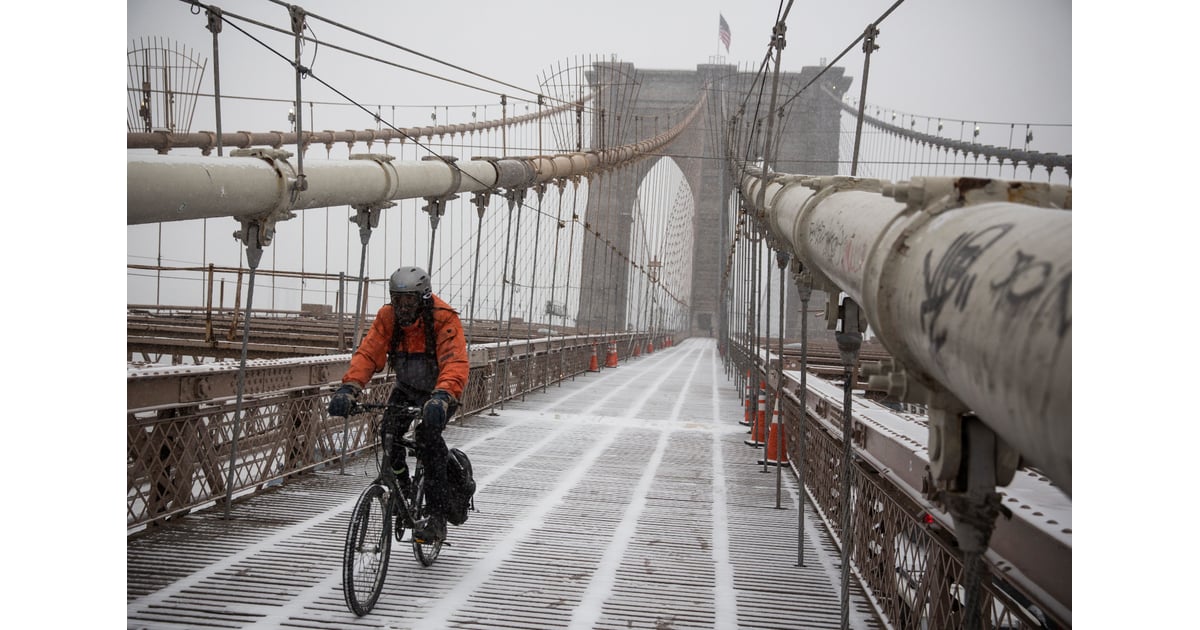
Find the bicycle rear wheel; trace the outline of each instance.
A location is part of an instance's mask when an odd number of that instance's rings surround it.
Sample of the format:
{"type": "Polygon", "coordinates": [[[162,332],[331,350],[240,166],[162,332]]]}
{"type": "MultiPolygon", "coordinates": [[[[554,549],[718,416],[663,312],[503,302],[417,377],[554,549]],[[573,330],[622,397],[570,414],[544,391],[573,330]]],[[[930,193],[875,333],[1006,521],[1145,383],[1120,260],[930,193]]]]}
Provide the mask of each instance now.
{"type": "MultiPolygon", "coordinates": [[[[426,567],[431,566],[437,560],[443,543],[442,539],[432,542],[424,542],[417,539],[415,528],[412,539],[413,554],[420,564],[426,567]]],[[[418,479],[416,483],[418,487],[416,499],[414,503],[414,513],[413,518],[414,522],[421,522],[427,515],[424,503],[425,497],[423,480],[418,479]]]]}
{"type": "Polygon", "coordinates": [[[367,614],[375,605],[381,592],[388,566],[391,542],[391,517],[388,492],[384,486],[374,483],[367,487],[360,496],[351,514],[343,555],[343,588],[345,600],[350,610],[360,617],[367,614]]]}

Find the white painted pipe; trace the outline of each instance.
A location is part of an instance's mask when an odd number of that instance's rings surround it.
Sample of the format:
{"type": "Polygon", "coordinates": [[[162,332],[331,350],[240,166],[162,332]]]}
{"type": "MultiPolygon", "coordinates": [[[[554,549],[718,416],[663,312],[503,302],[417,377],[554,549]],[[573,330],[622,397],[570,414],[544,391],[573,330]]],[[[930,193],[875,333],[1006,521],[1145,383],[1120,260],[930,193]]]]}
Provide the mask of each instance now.
{"type": "Polygon", "coordinates": [[[921,379],[949,390],[1029,462],[1071,493],[1071,277],[1071,212],[998,200],[940,210],[948,204],[920,210],[880,194],[882,183],[870,180],[839,181],[854,190],[839,190],[834,180],[788,176],[777,176],[766,185],[763,207],[757,207],[763,182],[755,171],[742,178],[743,197],[757,208],[774,236],[808,267],[846,293],[863,308],[872,327],[891,354],[921,379]]]}
{"type": "Polygon", "coordinates": [[[437,197],[496,188],[527,187],[535,183],[586,176],[599,171],[624,166],[664,147],[688,126],[706,103],[702,97],[688,116],[671,129],[649,140],[595,152],[578,152],[547,156],[459,161],[453,167],[440,159],[399,162],[384,156],[355,155],[346,161],[304,161],[306,188],[291,199],[296,173],[287,151],[261,151],[255,156],[227,157],[186,156],[130,153],[127,159],[127,225],[216,217],[250,218],[271,215],[285,219],[288,211],[344,205],[372,204],[387,200],[437,197]]]}
{"type": "Polygon", "coordinates": [[[455,168],[442,161],[403,162],[366,159],[339,161],[304,161],[307,189],[297,193],[295,203],[291,203],[291,190],[295,175],[294,167],[287,159],[266,159],[255,157],[209,157],[148,154],[128,156],[127,165],[127,221],[129,225],[166,221],[230,216],[238,218],[256,217],[282,210],[377,203],[383,200],[434,197],[459,192],[475,192],[494,186],[497,181],[497,168],[487,161],[472,161],[456,163],[462,174],[456,183],[455,168]]]}

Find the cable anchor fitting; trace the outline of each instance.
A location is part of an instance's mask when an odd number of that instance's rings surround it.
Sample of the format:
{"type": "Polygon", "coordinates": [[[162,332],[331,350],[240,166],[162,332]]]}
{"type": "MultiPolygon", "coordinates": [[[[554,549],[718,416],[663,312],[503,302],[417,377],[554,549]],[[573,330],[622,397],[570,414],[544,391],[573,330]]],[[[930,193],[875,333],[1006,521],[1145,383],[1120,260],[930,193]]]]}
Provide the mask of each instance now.
{"type": "Polygon", "coordinates": [[[349,218],[349,221],[359,226],[361,244],[366,246],[368,243],[372,234],[372,230],[378,226],[381,210],[396,206],[394,202],[384,200],[384,201],[362,204],[355,204],[350,206],[357,211],[354,216],[349,218]]]}

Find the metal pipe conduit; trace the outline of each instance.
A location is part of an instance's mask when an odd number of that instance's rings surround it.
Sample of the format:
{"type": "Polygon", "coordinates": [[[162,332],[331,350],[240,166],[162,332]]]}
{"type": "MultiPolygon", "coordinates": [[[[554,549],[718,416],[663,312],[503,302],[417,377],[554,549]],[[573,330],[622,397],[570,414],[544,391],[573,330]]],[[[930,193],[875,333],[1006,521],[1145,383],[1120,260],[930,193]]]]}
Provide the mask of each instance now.
{"type": "Polygon", "coordinates": [[[488,158],[450,164],[443,160],[395,161],[390,155],[356,154],[346,161],[307,161],[304,165],[308,188],[292,197],[295,174],[288,151],[264,149],[243,150],[232,157],[149,155],[127,156],[127,225],[216,217],[252,218],[272,215],[280,217],[290,210],[377,203],[387,200],[420,198],[500,188],[525,188],[537,182],[578,177],[626,165],[668,144],[690,124],[705,102],[702,96],[688,116],[670,130],[647,141],[597,152],[577,152],[527,158],[488,158]]]}
{"type": "MultiPolygon", "coordinates": [[[[939,179],[916,180],[907,186],[954,191],[931,199],[905,186],[885,187],[898,198],[913,199],[910,203],[884,196],[885,186],[881,181],[846,178],[811,178],[774,174],[765,180],[758,169],[747,169],[741,180],[743,198],[754,206],[778,242],[785,243],[806,267],[859,303],[884,346],[919,380],[952,393],[1029,462],[1071,493],[1071,212],[1001,200],[961,205],[970,191],[981,189],[988,180],[962,178],[949,188],[939,179]],[[764,208],[757,207],[759,188],[765,185],[764,208]]],[[[1022,190],[1023,183],[988,183],[1001,199],[1036,197],[1022,190]]]]}
{"type": "Polygon", "coordinates": [[[260,159],[156,155],[130,156],[127,163],[127,221],[128,225],[216,217],[252,218],[288,209],[296,210],[344,205],[369,204],[385,200],[443,196],[453,185],[455,168],[464,171],[457,192],[474,192],[494,187],[497,182],[497,168],[487,161],[471,161],[452,166],[443,161],[397,162],[384,155],[377,159],[352,159],[345,161],[311,161],[304,164],[308,186],[291,202],[293,170],[286,158],[289,154],[281,151],[278,156],[260,159]]]}

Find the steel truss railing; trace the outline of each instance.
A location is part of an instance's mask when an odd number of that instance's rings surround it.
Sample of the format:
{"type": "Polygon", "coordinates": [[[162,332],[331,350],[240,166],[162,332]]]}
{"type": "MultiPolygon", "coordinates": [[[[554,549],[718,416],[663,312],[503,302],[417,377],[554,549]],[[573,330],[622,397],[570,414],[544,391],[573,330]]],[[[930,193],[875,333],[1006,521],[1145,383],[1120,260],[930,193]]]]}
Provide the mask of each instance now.
{"type": "MultiPolygon", "coordinates": [[[[922,495],[928,473],[927,445],[887,429],[879,418],[920,427],[924,422],[906,418],[868,400],[854,401],[849,506],[841,497],[843,458],[841,388],[809,373],[806,414],[801,412],[799,373],[785,360],[782,390],[777,390],[779,358],[772,353],[757,361],[752,350],[731,341],[728,358],[737,374],[752,373],[749,382],[766,384],[766,401],[779,397],[787,463],[792,474],[803,479],[806,496],[842,548],[850,540],[852,574],[871,595],[876,610],[896,628],[959,628],[964,626],[965,577],[961,551],[955,542],[953,518],[922,495]],[[842,516],[847,509],[852,513],[849,533],[842,531],[842,516]],[[802,447],[800,427],[804,427],[802,447]]],[[[1055,509],[1035,505],[998,524],[987,555],[989,576],[981,585],[986,628],[1050,628],[1071,625],[1071,535],[1051,535],[1042,530],[1032,515],[1055,509]]],[[[1017,503],[1020,490],[1009,488],[1008,499],[1017,503]]],[[[1049,481],[1042,478],[1034,483],[1049,488],[1049,481]]]]}
{"type": "MultiPolygon", "coordinates": [[[[325,357],[251,361],[246,364],[244,396],[236,461],[230,461],[237,417],[235,402],[239,369],[236,363],[130,369],[127,379],[127,527],[131,532],[203,507],[224,503],[227,494],[236,500],[273,487],[295,476],[333,465],[376,446],[371,413],[344,419],[326,415],[330,396],[348,365],[350,354],[325,357]],[[228,478],[233,480],[232,492],[225,486],[228,478]]],[[[661,334],[625,333],[552,337],[472,346],[470,375],[455,422],[502,405],[506,401],[588,371],[595,352],[602,367],[611,351],[622,361],[647,342],[662,347],[661,334]]],[[[384,402],[391,390],[391,381],[386,373],[376,376],[364,391],[363,401],[384,402]]]]}

